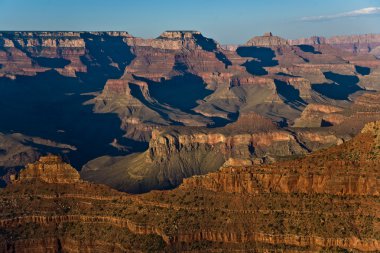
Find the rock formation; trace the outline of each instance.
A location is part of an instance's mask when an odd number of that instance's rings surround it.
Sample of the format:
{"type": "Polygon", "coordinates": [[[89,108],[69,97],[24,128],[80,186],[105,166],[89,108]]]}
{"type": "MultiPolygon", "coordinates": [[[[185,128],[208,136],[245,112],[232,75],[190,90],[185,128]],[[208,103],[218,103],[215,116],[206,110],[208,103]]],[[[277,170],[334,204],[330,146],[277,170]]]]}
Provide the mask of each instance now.
{"type": "Polygon", "coordinates": [[[65,152],[69,152],[75,150],[75,147],[68,145],[40,138],[26,136],[18,133],[6,134],[0,133],[0,179],[0,186],[2,186],[10,181],[10,176],[13,174],[26,164],[30,163],[34,161],[48,150],[52,152],[57,152],[61,150],[65,152]]]}
{"type": "Polygon", "coordinates": [[[184,178],[216,171],[224,163],[234,163],[238,161],[250,164],[270,163],[278,159],[285,159],[306,153],[310,151],[342,143],[342,139],[328,132],[320,132],[300,131],[296,134],[289,130],[282,130],[270,121],[261,116],[254,114],[244,114],[237,121],[224,127],[211,129],[201,128],[171,128],[164,131],[153,130],[148,150],[142,153],[137,153],[124,157],[101,157],[86,164],[81,171],[81,176],[86,180],[98,183],[103,183],[119,190],[136,193],[148,191],[154,189],[165,189],[178,186],[184,178]]]}
{"type": "Polygon", "coordinates": [[[362,35],[340,36],[335,36],[328,38],[316,36],[309,38],[299,39],[290,41],[290,44],[297,45],[301,45],[303,44],[308,45],[312,45],[327,44],[332,46],[349,52],[358,53],[371,53],[378,56],[380,55],[377,52],[380,45],[380,36],[377,34],[364,34],[362,35]]]}
{"type": "Polygon", "coordinates": [[[75,169],[68,164],[64,163],[60,157],[51,155],[39,157],[39,160],[34,163],[26,165],[26,168],[20,171],[19,178],[20,181],[32,181],[39,180],[47,183],[64,184],[69,184],[78,182],[80,177],[76,169],[75,169]]]}
{"type": "MultiPolygon", "coordinates": [[[[0,131],[6,134],[16,132],[57,143],[66,143],[56,147],[34,144],[25,139],[22,144],[41,154],[52,152],[67,156],[76,168],[80,168],[85,164],[82,174],[88,179],[109,184],[120,189],[150,189],[172,187],[180,184],[183,178],[216,170],[227,161],[232,164],[267,163],[303,154],[348,140],[367,122],[380,119],[380,115],[376,107],[376,91],[380,91],[380,60],[364,50],[365,46],[376,47],[377,35],[368,35],[327,39],[317,38],[297,42],[286,40],[269,33],[252,39],[244,45],[227,50],[212,39],[204,36],[199,31],[167,31],[154,39],[137,38],[125,32],[0,32],[0,99],[3,104],[0,117],[9,119],[0,126],[0,131]],[[237,121],[245,115],[260,115],[258,119],[275,125],[252,132],[237,121]],[[112,170],[119,177],[107,177],[112,170]],[[326,114],[326,108],[335,108],[326,114]],[[346,50],[354,46],[359,50],[346,50]],[[231,127],[235,123],[240,126],[231,127]]],[[[26,164],[31,159],[25,159],[20,165],[26,164]]],[[[32,158],[38,154],[28,152],[32,158]]],[[[4,162],[3,166],[8,169],[9,165],[4,162]]]]}
{"type": "MultiPolygon", "coordinates": [[[[130,195],[112,190],[104,186],[74,180],[71,184],[49,183],[39,180],[29,181],[19,180],[0,191],[0,206],[2,213],[0,220],[0,249],[4,252],[44,252],[48,249],[55,251],[77,252],[81,250],[126,252],[133,251],[176,252],[180,251],[195,252],[217,251],[228,252],[253,250],[259,252],[277,251],[284,252],[338,252],[343,251],[376,252],[380,250],[378,219],[380,210],[377,201],[380,194],[380,183],[378,175],[380,123],[376,122],[365,126],[359,135],[343,144],[313,153],[304,157],[269,165],[255,165],[225,166],[215,173],[187,178],[178,189],[163,191],[155,191],[139,195],[130,195]]],[[[36,163],[57,163],[57,157],[50,156],[36,163]]],[[[54,170],[44,170],[44,176],[50,178],[54,170]]]]}
{"type": "Polygon", "coordinates": [[[266,47],[285,46],[289,45],[288,41],[286,39],[276,36],[272,36],[274,35],[270,32],[268,32],[261,36],[254,37],[248,41],[245,45],[249,46],[266,47]]]}

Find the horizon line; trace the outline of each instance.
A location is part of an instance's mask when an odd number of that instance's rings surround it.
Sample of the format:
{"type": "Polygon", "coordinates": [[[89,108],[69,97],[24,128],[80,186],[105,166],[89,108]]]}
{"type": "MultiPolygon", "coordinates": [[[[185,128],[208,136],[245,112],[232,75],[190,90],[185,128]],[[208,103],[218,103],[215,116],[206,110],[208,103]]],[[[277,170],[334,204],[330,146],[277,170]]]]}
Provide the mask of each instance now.
{"type": "MultiPolygon", "coordinates": [[[[95,32],[99,33],[120,32],[126,33],[130,35],[134,38],[139,38],[148,40],[149,39],[159,39],[160,35],[165,32],[199,32],[203,36],[202,32],[198,30],[166,30],[161,33],[156,37],[145,37],[135,36],[129,32],[125,30],[0,30],[0,33],[6,32],[7,33],[36,32],[36,33],[40,32],[42,33],[45,32],[54,32],[52,33],[64,32],[91,33],[95,32]]],[[[274,37],[279,37],[284,39],[288,41],[293,41],[301,39],[309,39],[314,37],[325,38],[327,39],[336,37],[353,36],[380,35],[380,33],[360,33],[356,34],[354,33],[352,34],[344,34],[328,36],[318,35],[313,35],[306,37],[299,37],[294,39],[290,39],[274,34],[271,35],[274,37]]],[[[264,34],[258,35],[254,35],[247,40],[243,44],[239,43],[220,43],[212,37],[205,37],[207,38],[215,40],[218,44],[223,45],[243,45],[251,39],[257,37],[268,37],[264,34]]]]}

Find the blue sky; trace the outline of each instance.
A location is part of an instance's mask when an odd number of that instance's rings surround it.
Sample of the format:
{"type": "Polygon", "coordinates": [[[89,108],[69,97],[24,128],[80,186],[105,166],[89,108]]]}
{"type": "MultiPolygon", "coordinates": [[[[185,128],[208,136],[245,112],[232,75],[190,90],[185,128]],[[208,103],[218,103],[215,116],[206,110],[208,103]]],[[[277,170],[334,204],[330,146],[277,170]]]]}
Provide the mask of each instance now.
{"type": "Polygon", "coordinates": [[[0,30],[120,30],[127,31],[133,35],[146,38],[156,37],[165,30],[199,30],[206,36],[211,37],[222,43],[244,43],[251,37],[269,31],[281,36],[288,38],[306,37],[314,35],[330,36],[343,34],[380,33],[380,0],[27,0],[0,0],[0,30]]]}

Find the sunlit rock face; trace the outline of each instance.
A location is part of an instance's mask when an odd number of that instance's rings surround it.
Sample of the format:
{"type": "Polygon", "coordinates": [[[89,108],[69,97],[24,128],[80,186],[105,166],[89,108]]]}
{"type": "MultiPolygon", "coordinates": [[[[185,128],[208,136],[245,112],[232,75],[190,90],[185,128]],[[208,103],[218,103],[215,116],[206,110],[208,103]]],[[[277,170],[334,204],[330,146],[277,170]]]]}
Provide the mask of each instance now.
{"type": "Polygon", "coordinates": [[[308,38],[298,39],[290,41],[290,44],[297,45],[309,45],[328,44],[334,47],[341,49],[345,51],[356,53],[371,53],[378,56],[377,51],[380,45],[380,35],[376,34],[365,34],[363,35],[339,36],[335,36],[327,38],[321,37],[316,36],[308,38]]]}
{"type": "Polygon", "coordinates": [[[269,120],[256,114],[243,114],[237,121],[224,127],[211,129],[201,128],[174,128],[166,130],[153,130],[148,150],[144,152],[123,157],[112,157],[104,156],[89,162],[82,168],[81,175],[85,180],[106,184],[119,190],[136,193],[149,191],[155,189],[164,189],[176,187],[186,178],[192,175],[199,175],[217,171],[224,164],[265,164],[272,163],[276,160],[306,154],[314,150],[342,143],[342,139],[328,132],[318,132],[310,130],[299,131],[296,135],[290,131],[281,129],[269,120]],[[115,175],[110,178],[110,174],[115,175]]]}
{"type": "Polygon", "coordinates": [[[262,36],[260,36],[254,37],[248,41],[245,45],[249,46],[266,47],[282,46],[286,46],[290,44],[289,43],[286,39],[276,36],[274,36],[270,31],[262,36]]]}
{"type": "Polygon", "coordinates": [[[380,251],[378,218],[379,176],[379,121],[380,62],[377,57],[378,37],[370,35],[328,38],[317,37],[296,41],[290,41],[269,33],[253,38],[243,46],[225,47],[195,31],[168,31],[153,39],[136,38],[125,32],[0,32],[0,168],[8,187],[0,190],[0,252],[183,252],[227,252],[252,250],[266,252],[280,251],[301,252],[380,251]]]}
{"type": "Polygon", "coordinates": [[[51,155],[40,157],[35,163],[27,164],[25,169],[21,170],[19,177],[19,181],[34,181],[39,180],[48,183],[62,183],[66,184],[78,182],[80,177],[78,172],[70,164],[64,163],[60,157],[51,155]]]}
{"type": "MultiPolygon", "coordinates": [[[[113,190],[103,185],[98,185],[78,180],[66,173],[75,171],[65,164],[65,175],[71,183],[36,180],[16,180],[0,192],[0,206],[2,213],[0,220],[0,249],[4,252],[44,252],[48,250],[74,252],[85,250],[91,252],[107,251],[126,252],[130,251],[155,252],[204,252],[211,251],[226,252],[254,250],[260,252],[282,251],[287,252],[321,251],[336,252],[345,251],[376,252],[380,250],[377,221],[379,210],[377,200],[380,194],[380,182],[378,177],[380,122],[374,122],[366,125],[358,135],[343,144],[319,151],[304,157],[268,165],[250,164],[241,160],[231,160],[216,172],[188,178],[177,188],[172,190],[152,191],[145,194],[131,195],[113,190]]],[[[27,167],[28,174],[44,166],[44,172],[35,177],[57,175],[56,170],[50,168],[62,163],[57,156],[48,156],[27,167]]]]}
{"type": "Polygon", "coordinates": [[[380,76],[380,62],[373,54],[359,50],[347,50],[337,44],[376,46],[376,36],[341,37],[334,39],[312,38],[308,40],[291,41],[269,33],[251,39],[243,45],[227,49],[211,38],[206,37],[197,31],[167,31],[153,39],[137,38],[125,32],[0,32],[0,99],[4,105],[0,111],[0,117],[8,119],[0,125],[0,132],[8,142],[0,143],[1,174],[8,178],[10,168],[16,170],[43,154],[56,153],[65,157],[79,170],[84,166],[82,175],[90,180],[108,184],[119,189],[135,192],[176,187],[184,178],[217,170],[224,163],[260,164],[302,155],[346,141],[359,132],[365,123],[380,118],[376,105],[380,76]],[[255,121],[270,122],[258,131],[251,132],[243,126],[253,126],[255,121]],[[259,115],[250,121],[244,119],[244,115],[259,115]],[[107,177],[112,171],[119,177],[107,177]],[[8,161],[14,156],[17,162],[8,161]],[[230,127],[236,122],[239,127],[230,127]]]}
{"type": "Polygon", "coordinates": [[[63,75],[71,76],[75,76],[75,72],[86,72],[86,67],[79,58],[85,55],[85,42],[78,32],[2,32],[1,35],[3,42],[3,57],[0,57],[0,61],[3,65],[1,72],[3,73],[27,75],[35,75],[36,73],[45,71],[50,68],[58,68],[63,75]]]}

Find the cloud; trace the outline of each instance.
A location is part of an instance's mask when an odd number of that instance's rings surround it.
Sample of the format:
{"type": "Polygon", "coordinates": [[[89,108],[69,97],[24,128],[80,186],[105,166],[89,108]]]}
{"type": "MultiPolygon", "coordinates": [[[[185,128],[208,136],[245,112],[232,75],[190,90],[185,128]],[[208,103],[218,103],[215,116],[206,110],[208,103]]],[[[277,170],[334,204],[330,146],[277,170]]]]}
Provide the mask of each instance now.
{"type": "Polygon", "coordinates": [[[365,8],[352,11],[348,12],[340,13],[332,15],[320,16],[303,17],[301,20],[304,21],[320,21],[337,19],[349,17],[356,17],[369,15],[380,14],[380,7],[367,7],[369,8],[365,8]]]}

